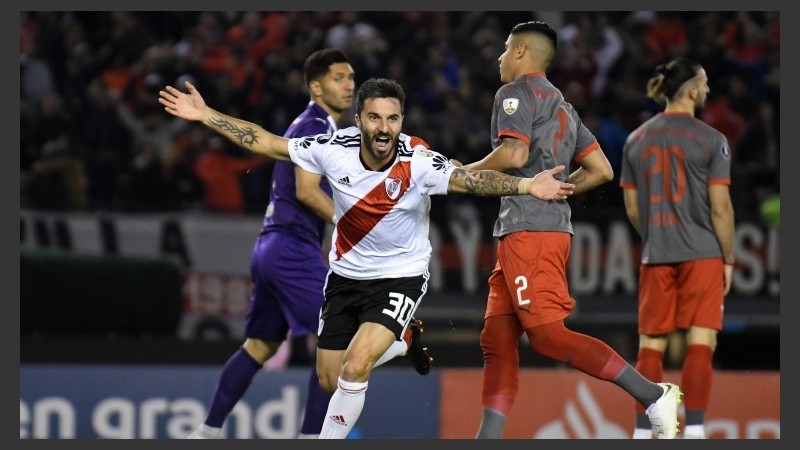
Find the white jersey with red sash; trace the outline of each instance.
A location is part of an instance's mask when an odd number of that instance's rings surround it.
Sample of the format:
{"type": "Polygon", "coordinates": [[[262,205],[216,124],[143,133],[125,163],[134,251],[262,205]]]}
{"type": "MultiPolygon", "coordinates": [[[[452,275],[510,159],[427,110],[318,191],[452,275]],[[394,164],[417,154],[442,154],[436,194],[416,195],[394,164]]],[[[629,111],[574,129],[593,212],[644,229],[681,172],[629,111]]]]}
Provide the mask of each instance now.
{"type": "Polygon", "coordinates": [[[432,250],[428,236],[429,224],[430,195],[446,194],[450,176],[455,167],[442,155],[429,149],[422,139],[403,134],[399,135],[396,158],[388,168],[380,172],[367,169],[360,160],[361,132],[357,127],[350,127],[328,135],[321,135],[290,139],[289,145],[291,160],[305,171],[323,175],[332,186],[336,225],[333,234],[329,262],[331,270],[338,275],[354,279],[373,279],[417,276],[427,272],[432,250]]]}

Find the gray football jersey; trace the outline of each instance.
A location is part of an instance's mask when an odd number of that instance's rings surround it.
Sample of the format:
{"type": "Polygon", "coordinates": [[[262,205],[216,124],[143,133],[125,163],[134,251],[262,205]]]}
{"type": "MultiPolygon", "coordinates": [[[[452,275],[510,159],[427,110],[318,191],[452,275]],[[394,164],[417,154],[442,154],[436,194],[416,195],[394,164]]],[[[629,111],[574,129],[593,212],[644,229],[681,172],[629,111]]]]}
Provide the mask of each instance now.
{"type": "MultiPolygon", "coordinates": [[[[543,73],[530,73],[503,86],[496,92],[491,121],[492,147],[499,147],[502,137],[515,137],[530,145],[529,159],[523,167],[509,172],[513,176],[531,177],[544,170],[563,164],[569,168],[571,162],[579,163],[582,158],[599,147],[596,139],[584,125],[572,105],[565,101],[561,92],[547,80],[543,73]]],[[[529,196],[507,196],[501,198],[499,215],[494,228],[494,236],[498,237],[518,231],[561,231],[573,234],[570,205],[565,200],[548,202],[529,196]]],[[[569,169],[555,176],[561,180],[567,180],[569,169]]]]}
{"type": "Polygon", "coordinates": [[[688,113],[660,113],[646,121],[630,134],[624,146],[620,185],[623,189],[637,189],[639,214],[642,226],[642,251],[641,262],[645,264],[670,263],[721,256],[721,250],[712,227],[708,186],[714,184],[730,185],[730,171],[731,153],[725,135],[688,113]]]}

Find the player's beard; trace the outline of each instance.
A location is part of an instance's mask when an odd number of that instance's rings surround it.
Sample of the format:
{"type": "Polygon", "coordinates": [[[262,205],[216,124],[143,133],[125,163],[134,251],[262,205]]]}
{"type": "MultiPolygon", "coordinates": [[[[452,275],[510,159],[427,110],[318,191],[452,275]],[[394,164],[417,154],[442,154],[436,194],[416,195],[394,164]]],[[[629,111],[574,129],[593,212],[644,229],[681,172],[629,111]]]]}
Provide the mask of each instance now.
{"type": "Polygon", "coordinates": [[[696,101],[694,103],[694,112],[697,113],[701,113],[704,108],[706,104],[707,98],[707,96],[703,95],[702,97],[698,97],[696,101]]]}
{"type": "Polygon", "coordinates": [[[362,143],[372,158],[377,162],[384,163],[393,157],[397,142],[397,136],[394,136],[388,133],[380,133],[370,134],[366,132],[362,132],[362,143]],[[378,147],[376,139],[379,137],[389,137],[388,145],[383,149],[378,147]]]}

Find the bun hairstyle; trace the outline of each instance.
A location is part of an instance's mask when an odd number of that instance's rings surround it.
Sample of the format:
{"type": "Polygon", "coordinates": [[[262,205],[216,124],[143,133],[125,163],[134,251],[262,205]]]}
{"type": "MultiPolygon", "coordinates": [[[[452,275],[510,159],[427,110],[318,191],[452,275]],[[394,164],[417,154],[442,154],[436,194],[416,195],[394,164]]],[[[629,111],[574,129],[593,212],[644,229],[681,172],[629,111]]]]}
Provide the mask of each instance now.
{"type": "Polygon", "coordinates": [[[647,96],[653,99],[660,104],[673,100],[678,93],[685,82],[695,77],[701,66],[697,63],[686,58],[677,58],[667,63],[656,66],[655,71],[656,75],[648,80],[647,87],[647,96]]]}

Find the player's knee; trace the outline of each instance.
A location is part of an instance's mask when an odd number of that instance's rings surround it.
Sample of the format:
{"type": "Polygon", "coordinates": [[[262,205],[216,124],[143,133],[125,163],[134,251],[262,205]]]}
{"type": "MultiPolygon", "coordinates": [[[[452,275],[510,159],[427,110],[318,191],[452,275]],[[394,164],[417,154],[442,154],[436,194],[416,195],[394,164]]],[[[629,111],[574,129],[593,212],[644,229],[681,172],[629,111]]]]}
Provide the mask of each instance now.
{"type": "Polygon", "coordinates": [[[254,360],[262,364],[264,363],[276,353],[280,343],[278,342],[269,342],[254,338],[247,338],[243,344],[242,347],[254,360]]]}
{"type": "Polygon", "coordinates": [[[341,375],[344,380],[356,382],[362,382],[367,380],[375,361],[371,361],[368,357],[357,355],[352,355],[345,359],[341,375]]]}
{"type": "Polygon", "coordinates": [[[497,352],[510,351],[516,352],[517,350],[520,333],[516,331],[516,324],[509,320],[501,316],[502,317],[493,317],[485,321],[484,326],[480,334],[480,344],[485,356],[487,353],[492,354],[497,352]]]}
{"type": "Polygon", "coordinates": [[[323,390],[329,394],[332,394],[337,389],[338,383],[338,371],[322,371],[318,369],[317,374],[320,386],[323,390]]]}
{"type": "Polygon", "coordinates": [[[320,377],[319,379],[320,383],[320,387],[328,394],[333,394],[336,390],[338,386],[338,379],[332,379],[329,377],[320,377]]]}
{"type": "Polygon", "coordinates": [[[485,352],[487,348],[494,347],[496,345],[495,340],[496,340],[488,328],[488,327],[484,326],[484,327],[480,334],[479,338],[479,342],[481,347],[485,352]]]}
{"type": "Polygon", "coordinates": [[[717,330],[709,328],[692,326],[687,332],[686,337],[686,345],[704,345],[709,347],[713,350],[715,350],[717,343],[717,330]]]}

